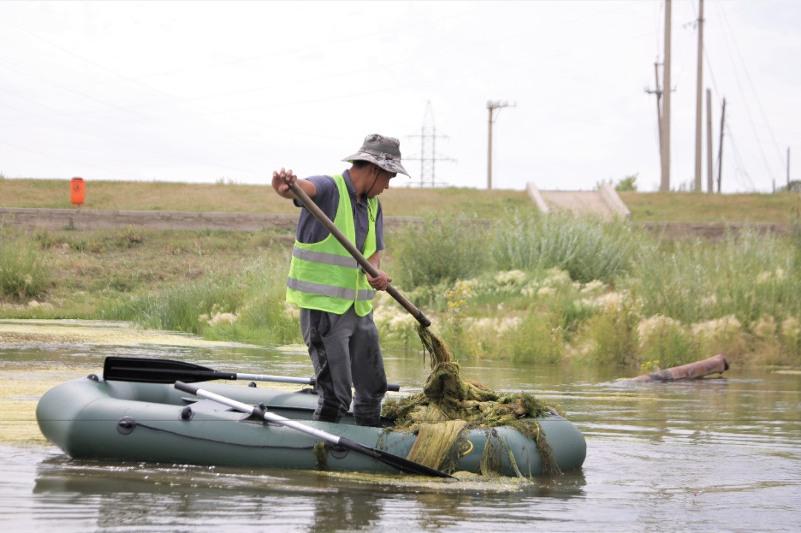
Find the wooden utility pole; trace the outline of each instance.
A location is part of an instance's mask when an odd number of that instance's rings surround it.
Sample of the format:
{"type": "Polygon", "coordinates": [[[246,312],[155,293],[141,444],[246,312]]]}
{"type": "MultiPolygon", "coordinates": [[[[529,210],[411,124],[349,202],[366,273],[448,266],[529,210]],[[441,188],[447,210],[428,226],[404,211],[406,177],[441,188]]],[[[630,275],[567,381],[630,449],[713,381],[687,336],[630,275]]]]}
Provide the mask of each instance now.
{"type": "Polygon", "coordinates": [[[721,193],[722,164],[723,142],[724,135],[725,115],[726,101],[724,97],[722,100],[722,106],[720,127],[719,140],[718,165],[717,193],[721,193]]]}
{"type": "Polygon", "coordinates": [[[657,118],[658,124],[658,140],[660,163],[660,169],[663,155],[662,126],[662,102],[661,104],[662,91],[660,87],[659,75],[659,71],[658,69],[659,65],[658,61],[654,61],[655,89],[652,90],[647,88],[645,90],[646,93],[656,95],[657,118]]]}
{"type": "Polygon", "coordinates": [[[704,24],[703,12],[704,0],[699,0],[699,16],[697,21],[698,31],[697,58],[696,102],[695,139],[695,175],[694,190],[697,192],[702,192],[702,126],[703,104],[702,97],[703,75],[703,22],[704,24]]]}
{"type": "Polygon", "coordinates": [[[714,193],[713,159],[713,143],[712,138],[713,134],[712,127],[712,108],[711,91],[708,87],[706,90],[707,102],[707,193],[714,193]]]}
{"type": "Polygon", "coordinates": [[[660,191],[665,192],[670,191],[670,124],[671,116],[670,111],[671,89],[671,0],[665,0],[665,22],[664,45],[663,90],[662,124],[661,140],[662,146],[660,191]]]}
{"type": "Polygon", "coordinates": [[[505,101],[488,101],[486,105],[488,110],[488,146],[487,181],[487,189],[492,191],[492,140],[493,134],[492,130],[494,121],[497,116],[495,111],[506,107],[515,106],[505,101]]]}
{"type": "Polygon", "coordinates": [[[787,190],[789,193],[790,187],[790,148],[788,145],[787,149],[786,166],[786,172],[787,190]]]}

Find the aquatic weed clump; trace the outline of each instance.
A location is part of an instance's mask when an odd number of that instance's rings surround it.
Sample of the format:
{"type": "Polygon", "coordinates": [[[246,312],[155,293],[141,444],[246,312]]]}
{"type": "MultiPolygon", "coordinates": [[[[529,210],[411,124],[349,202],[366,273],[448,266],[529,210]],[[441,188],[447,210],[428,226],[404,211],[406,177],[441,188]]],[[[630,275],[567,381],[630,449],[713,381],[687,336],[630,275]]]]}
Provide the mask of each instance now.
{"type": "MultiPolygon", "coordinates": [[[[500,394],[480,384],[462,380],[460,373],[460,368],[447,346],[430,330],[419,326],[418,332],[431,360],[432,369],[421,392],[398,400],[389,400],[384,403],[382,415],[394,421],[395,429],[416,432],[417,438],[408,458],[434,468],[454,469],[458,459],[461,437],[465,430],[478,428],[489,429],[500,426],[511,426],[535,441],[542,460],[544,473],[551,474],[560,472],[536,418],[555,411],[528,393],[500,394]]],[[[484,450],[482,461],[482,473],[491,473],[494,460],[490,457],[505,451],[489,445],[484,450]]]]}

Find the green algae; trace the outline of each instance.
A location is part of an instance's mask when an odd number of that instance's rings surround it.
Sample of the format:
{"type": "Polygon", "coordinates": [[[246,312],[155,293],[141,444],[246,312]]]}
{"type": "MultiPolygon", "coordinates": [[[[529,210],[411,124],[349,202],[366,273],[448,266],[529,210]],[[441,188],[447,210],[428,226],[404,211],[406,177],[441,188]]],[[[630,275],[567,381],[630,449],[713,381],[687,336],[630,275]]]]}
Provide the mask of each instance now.
{"type": "Polygon", "coordinates": [[[472,429],[487,429],[487,440],[481,462],[481,471],[485,476],[500,470],[501,454],[508,455],[513,468],[519,477],[523,476],[516,464],[513,453],[492,428],[510,426],[535,442],[543,464],[543,475],[553,475],[561,472],[554,459],[552,451],[536,418],[554,412],[552,408],[537,399],[530,393],[498,393],[483,385],[461,379],[459,366],[447,345],[429,329],[420,326],[417,331],[430,359],[432,369],[421,392],[399,399],[390,399],[384,402],[382,415],[394,421],[394,429],[417,433],[417,438],[407,458],[430,467],[453,471],[458,463],[459,450],[465,431],[472,429]]]}

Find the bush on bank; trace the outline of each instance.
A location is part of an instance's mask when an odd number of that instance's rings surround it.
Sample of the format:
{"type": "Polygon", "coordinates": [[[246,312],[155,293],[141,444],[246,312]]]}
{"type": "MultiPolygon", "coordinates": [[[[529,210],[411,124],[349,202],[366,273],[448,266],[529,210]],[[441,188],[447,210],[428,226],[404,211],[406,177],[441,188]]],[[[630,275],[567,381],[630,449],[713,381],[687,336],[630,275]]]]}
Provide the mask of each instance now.
{"type": "Polygon", "coordinates": [[[281,261],[259,260],[250,268],[239,274],[217,273],[195,283],[178,285],[156,294],[133,296],[103,307],[98,311],[102,319],[133,321],[147,328],[182,331],[199,335],[212,340],[223,340],[247,342],[261,344],[280,344],[300,341],[295,316],[284,305],[285,278],[285,263],[281,261]]]}
{"type": "MultiPolygon", "coordinates": [[[[501,221],[489,222],[467,218],[431,219],[390,234],[385,267],[399,288],[432,319],[434,326],[458,356],[468,358],[501,358],[550,364],[563,362],[648,369],[670,367],[723,352],[732,358],[766,363],[801,364],[801,250],[801,229],[788,238],[746,232],[718,241],[663,241],[623,223],[603,224],[581,219],[512,213],[501,221]]],[[[34,313],[25,307],[29,299],[47,297],[47,291],[62,284],[60,298],[81,304],[70,317],[130,320],[151,328],[185,331],[209,338],[266,344],[300,342],[296,310],[284,304],[288,243],[219,235],[141,235],[128,231],[89,238],[83,234],[16,236],[0,240],[0,301],[13,302],[3,312],[19,316],[34,313]],[[169,282],[154,290],[147,282],[166,268],[202,256],[202,277],[169,282]],[[53,282],[42,257],[67,257],[74,271],[100,276],[96,282],[74,285],[69,277],[53,282]],[[235,249],[243,257],[251,257],[254,246],[266,257],[242,271],[214,258],[235,249]],[[139,262],[128,262],[133,252],[139,262]]],[[[385,293],[377,294],[375,316],[388,351],[419,351],[414,319],[385,293]]],[[[63,316],[58,299],[54,299],[48,316],[63,316]]]]}
{"type": "MultiPolygon", "coordinates": [[[[671,367],[723,352],[733,358],[745,358],[764,363],[801,363],[801,298],[801,239],[796,234],[791,239],[749,232],[727,235],[722,241],[663,241],[621,223],[602,225],[589,220],[535,215],[515,215],[486,228],[469,247],[473,256],[469,275],[439,276],[438,272],[426,271],[426,262],[414,263],[415,275],[407,278],[405,271],[422,252],[418,245],[428,226],[420,225],[390,242],[402,282],[412,279],[432,280],[429,284],[404,285],[412,300],[432,310],[444,339],[462,356],[528,359],[544,363],[572,361],[650,369],[671,367]],[[478,274],[475,265],[485,265],[478,274]]],[[[414,346],[414,321],[384,295],[378,301],[376,316],[386,343],[407,347],[414,346]]],[[[436,221],[436,242],[455,242],[464,238],[463,225],[452,221],[436,221]]],[[[450,256],[450,247],[435,248],[439,264],[459,263],[463,249],[450,256]]]]}
{"type": "Polygon", "coordinates": [[[42,258],[33,247],[27,246],[20,239],[14,238],[0,228],[0,298],[18,302],[25,302],[43,296],[50,282],[51,275],[42,258]]]}

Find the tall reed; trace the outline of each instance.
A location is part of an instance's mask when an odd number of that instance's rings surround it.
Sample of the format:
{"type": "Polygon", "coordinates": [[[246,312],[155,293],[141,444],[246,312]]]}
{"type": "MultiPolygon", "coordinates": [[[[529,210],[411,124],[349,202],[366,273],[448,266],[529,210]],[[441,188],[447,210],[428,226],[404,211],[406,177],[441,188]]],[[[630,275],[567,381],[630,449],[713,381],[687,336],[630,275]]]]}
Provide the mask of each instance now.
{"type": "Polygon", "coordinates": [[[801,278],[797,256],[784,238],[760,234],[753,231],[747,231],[739,235],[729,234],[721,242],[713,244],[706,241],[676,242],[661,246],[647,245],[640,248],[632,277],[624,281],[624,285],[632,289],[642,302],[642,313],[647,316],[662,314],[687,323],[729,315],[733,315],[746,325],[765,315],[775,316],[777,320],[801,315],[801,278]]]}
{"type": "Polygon", "coordinates": [[[489,257],[487,251],[487,241],[490,237],[486,223],[473,218],[448,216],[438,217],[428,217],[421,224],[410,224],[398,232],[391,240],[390,249],[395,260],[393,264],[397,283],[406,288],[412,288],[423,285],[435,285],[441,282],[449,282],[477,275],[489,266],[489,257]]]}
{"type": "Polygon", "coordinates": [[[595,279],[608,282],[624,274],[629,270],[636,248],[636,244],[631,227],[621,221],[601,225],[597,220],[556,214],[544,216],[534,212],[515,212],[504,218],[493,227],[491,242],[491,251],[496,269],[536,271],[556,267],[568,272],[573,280],[585,282],[595,279]]]}
{"type": "Polygon", "coordinates": [[[259,261],[250,268],[236,275],[217,273],[202,281],[189,285],[178,285],[159,293],[134,297],[101,309],[101,318],[133,321],[149,328],[183,331],[218,340],[234,340],[261,343],[281,343],[299,340],[297,322],[285,309],[284,300],[286,265],[273,261],[259,261]]]}

